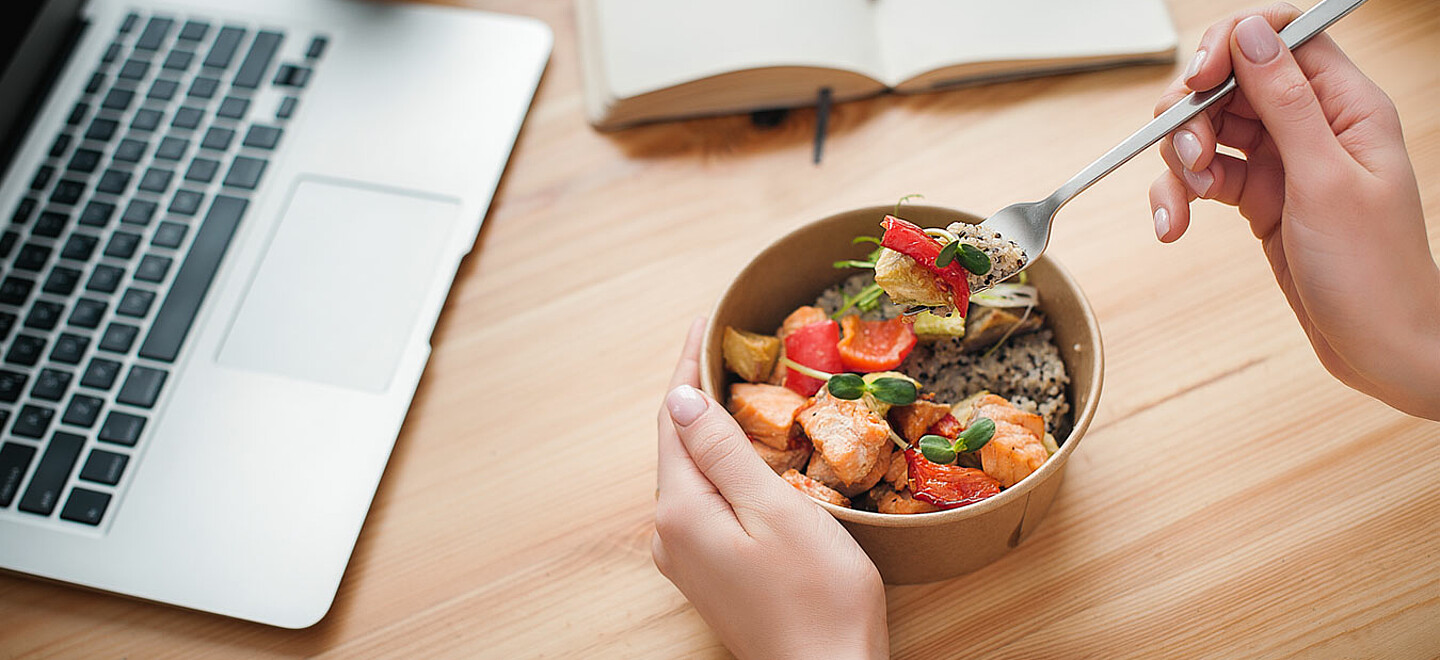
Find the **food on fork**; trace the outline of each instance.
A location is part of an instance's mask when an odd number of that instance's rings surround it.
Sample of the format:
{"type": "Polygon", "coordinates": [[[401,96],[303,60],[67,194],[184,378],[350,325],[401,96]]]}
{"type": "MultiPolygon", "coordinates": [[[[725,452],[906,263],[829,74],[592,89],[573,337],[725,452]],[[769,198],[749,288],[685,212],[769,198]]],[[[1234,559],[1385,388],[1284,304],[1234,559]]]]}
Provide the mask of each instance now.
{"type": "Polygon", "coordinates": [[[1019,271],[1025,263],[1025,255],[1017,244],[979,226],[965,223],[953,223],[944,229],[926,229],[894,216],[887,216],[881,224],[885,231],[879,242],[880,250],[873,262],[876,281],[896,304],[960,311],[966,310],[970,295],[990,288],[1019,271]]]}

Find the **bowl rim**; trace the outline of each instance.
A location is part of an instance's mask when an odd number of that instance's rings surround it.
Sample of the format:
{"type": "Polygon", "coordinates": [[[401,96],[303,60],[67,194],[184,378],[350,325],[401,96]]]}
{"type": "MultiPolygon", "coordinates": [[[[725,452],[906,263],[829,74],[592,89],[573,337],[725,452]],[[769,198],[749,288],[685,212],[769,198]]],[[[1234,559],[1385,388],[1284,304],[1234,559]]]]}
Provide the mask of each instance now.
{"type": "MultiPolygon", "coordinates": [[[[1045,261],[1076,295],[1091,341],[1089,347],[1095,355],[1092,380],[1085,394],[1086,406],[1076,414],[1070,431],[1060,444],[1060,450],[1045,461],[1041,468],[999,494],[977,503],[941,511],[915,514],[889,514],[859,510],[814,500],[819,505],[841,521],[863,524],[872,527],[914,527],[946,524],[981,516],[1005,507],[1031,491],[1063,468],[1091,424],[1096,413],[1104,374],[1104,351],[1099,325],[1089,300],[1070,272],[1060,262],[1049,255],[1042,255],[1035,262],[1045,261]]],[[[721,306],[730,298],[736,280],[756,262],[796,235],[818,225],[836,221],[838,217],[859,213],[893,213],[894,205],[877,205],[840,211],[800,225],[773,240],[739,270],[711,309],[702,343],[701,372],[703,389],[711,389],[708,376],[713,370],[714,321],[721,306]]],[[[943,206],[908,203],[905,207],[957,215],[964,221],[978,224],[983,218],[967,212],[943,206]]],[[[720,392],[709,392],[718,399],[720,392]]]]}

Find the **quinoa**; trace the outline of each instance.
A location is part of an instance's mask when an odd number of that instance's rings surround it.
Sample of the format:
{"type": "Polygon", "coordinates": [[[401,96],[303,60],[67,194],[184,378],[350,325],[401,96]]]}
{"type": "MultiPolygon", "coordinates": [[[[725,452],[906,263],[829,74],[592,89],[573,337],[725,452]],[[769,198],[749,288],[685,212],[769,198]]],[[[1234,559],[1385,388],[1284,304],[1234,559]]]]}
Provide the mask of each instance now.
{"type": "Polygon", "coordinates": [[[1006,279],[1020,270],[1023,266],[1026,260],[1024,251],[1013,241],[1005,239],[998,233],[970,223],[956,222],[945,228],[963,242],[974,246],[986,254],[991,262],[991,268],[985,275],[968,274],[968,280],[971,291],[985,290],[1006,279]]]}

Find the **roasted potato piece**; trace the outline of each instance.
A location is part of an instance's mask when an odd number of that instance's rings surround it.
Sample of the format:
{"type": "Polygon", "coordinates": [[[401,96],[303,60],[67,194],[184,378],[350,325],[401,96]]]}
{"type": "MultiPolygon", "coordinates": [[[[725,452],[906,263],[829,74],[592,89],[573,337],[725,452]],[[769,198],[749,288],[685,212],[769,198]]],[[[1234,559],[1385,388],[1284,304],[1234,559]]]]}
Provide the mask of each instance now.
{"type": "Polygon", "coordinates": [[[1044,316],[1037,310],[1032,310],[1027,317],[1023,308],[997,308],[974,305],[965,321],[964,337],[960,343],[964,351],[973,352],[987,348],[995,344],[1008,332],[1013,336],[1037,331],[1043,326],[1044,316]]]}
{"type": "Polygon", "coordinates": [[[940,307],[952,305],[953,300],[949,292],[937,283],[935,276],[911,258],[891,249],[884,248],[876,262],[875,271],[875,281],[889,296],[896,305],[920,305],[940,307]]]}
{"type": "Polygon", "coordinates": [[[776,337],[742,331],[726,326],[722,342],[722,352],[725,366],[748,382],[761,383],[768,381],[780,354],[781,340],[776,337]]]}
{"type": "Polygon", "coordinates": [[[900,436],[910,443],[916,443],[925,435],[928,429],[951,411],[951,407],[943,404],[939,404],[924,400],[917,400],[912,405],[892,407],[888,414],[888,419],[900,436]]]}

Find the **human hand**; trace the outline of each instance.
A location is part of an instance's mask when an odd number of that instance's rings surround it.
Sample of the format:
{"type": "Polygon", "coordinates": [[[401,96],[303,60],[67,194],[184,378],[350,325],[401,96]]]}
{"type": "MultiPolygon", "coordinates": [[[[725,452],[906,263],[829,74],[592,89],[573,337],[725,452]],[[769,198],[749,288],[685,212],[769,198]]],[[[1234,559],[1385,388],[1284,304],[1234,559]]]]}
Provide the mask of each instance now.
{"type": "Polygon", "coordinates": [[[658,463],[656,527],[651,550],[658,569],[675,584],[733,653],[742,658],[888,658],[885,593],[878,570],[838,522],[802,493],[782,480],[757,456],[739,426],[721,405],[699,391],[699,354],[704,322],[697,321],[691,330],[658,421],[658,463]]]}
{"type": "Polygon", "coordinates": [[[1168,243],[1179,239],[1190,223],[1189,203],[1198,197],[1236,206],[1260,241],[1278,282],[1322,363],[1338,379],[1405,412],[1440,420],[1440,275],[1429,247],[1417,182],[1404,144],[1398,114],[1390,99],[1347,58],[1328,35],[1318,35],[1291,55],[1275,32],[1301,13],[1295,7],[1283,4],[1232,16],[1207,30],[1186,74],[1165,92],[1155,110],[1157,115],[1191,91],[1218,86],[1233,70],[1239,89],[1179,129],[1161,147],[1168,170],[1151,185],[1150,198],[1158,239],[1168,243]],[[1216,152],[1217,143],[1240,150],[1244,159],[1216,152]]]}

